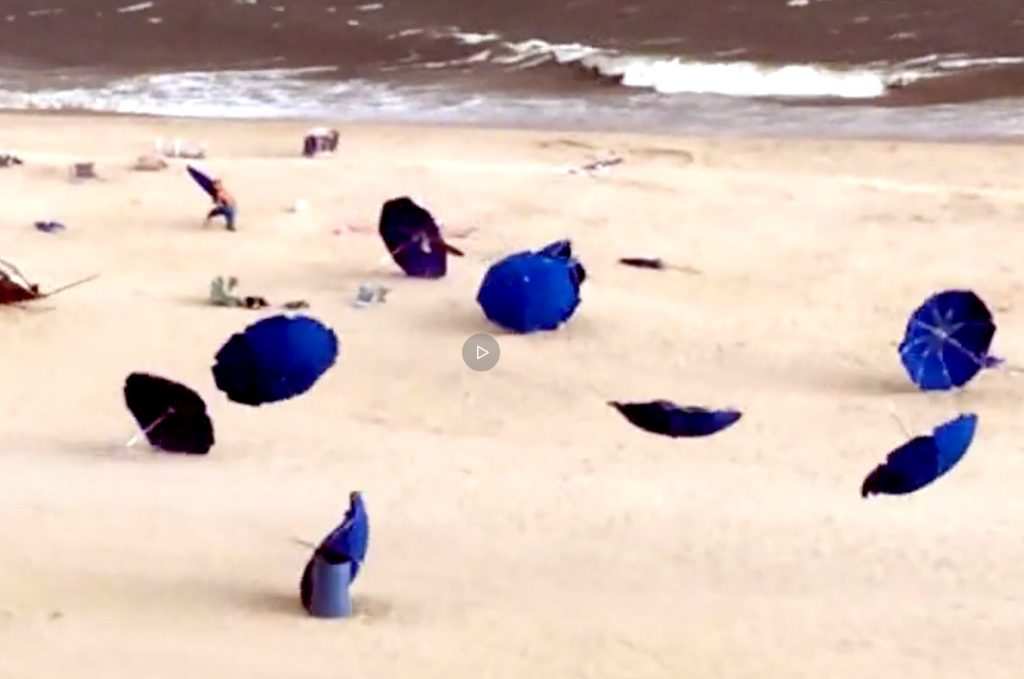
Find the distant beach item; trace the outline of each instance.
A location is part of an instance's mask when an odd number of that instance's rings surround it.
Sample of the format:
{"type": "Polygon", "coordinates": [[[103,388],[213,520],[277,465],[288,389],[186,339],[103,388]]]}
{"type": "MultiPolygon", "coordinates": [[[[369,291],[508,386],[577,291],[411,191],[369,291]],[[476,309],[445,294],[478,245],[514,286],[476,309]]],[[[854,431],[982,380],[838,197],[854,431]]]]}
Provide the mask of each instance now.
{"type": "Polygon", "coordinates": [[[189,159],[205,159],[207,155],[207,150],[208,146],[206,142],[202,142],[197,145],[189,145],[186,141],[179,137],[174,138],[169,146],[166,144],[164,138],[157,136],[154,141],[154,148],[158,154],[167,157],[189,159]]]}
{"type": "Polygon", "coordinates": [[[297,213],[306,212],[309,208],[309,204],[307,200],[303,198],[298,198],[294,203],[292,207],[292,212],[297,213]]]}
{"type": "Polygon", "coordinates": [[[991,312],[978,295],[969,290],[946,290],[932,295],[913,312],[906,326],[905,335],[898,348],[901,362],[911,380],[923,391],[946,390],[964,386],[983,369],[997,366],[1004,361],[988,354],[996,329],[991,312]]]}
{"type": "Polygon", "coordinates": [[[367,554],[369,534],[369,523],[364,501],[360,492],[355,491],[349,494],[349,506],[340,524],[326,536],[317,547],[305,567],[300,580],[300,601],[307,612],[314,617],[327,618],[348,617],[351,613],[351,600],[348,587],[356,580],[367,554]]]}
{"type": "Polygon", "coordinates": [[[165,452],[198,455],[207,454],[214,444],[213,424],[208,414],[205,402],[194,390],[180,383],[148,373],[133,372],[126,379],[123,391],[126,404],[142,431],[129,440],[127,446],[132,446],[141,437],[145,437],[152,447],[165,452]]]}
{"type": "Polygon", "coordinates": [[[664,270],[668,269],[697,274],[701,273],[698,269],[687,266],[669,264],[660,258],[642,257],[625,257],[619,259],[618,262],[626,266],[655,270],[664,270]]]}
{"type": "MultiPolygon", "coordinates": [[[[238,284],[238,279],[234,276],[218,276],[211,280],[209,296],[210,304],[214,306],[253,309],[260,309],[272,306],[265,297],[256,295],[242,296],[233,293],[238,284]]],[[[283,308],[292,310],[308,308],[309,304],[304,300],[288,301],[281,305],[283,308]]]]}
{"type": "Polygon", "coordinates": [[[98,179],[96,172],[94,162],[80,162],[69,165],[69,176],[72,181],[91,179],[98,179]]]}
{"type": "Polygon", "coordinates": [[[236,229],[235,225],[237,209],[234,199],[226,190],[221,180],[212,178],[199,169],[192,165],[187,165],[186,170],[191,177],[210,198],[215,205],[207,214],[204,222],[204,226],[209,224],[210,220],[218,216],[224,219],[227,230],[232,231],[236,229]]]}
{"type": "Polygon", "coordinates": [[[407,196],[387,200],[382,207],[378,224],[378,231],[393,260],[409,277],[424,278],[441,278],[446,274],[448,253],[463,257],[463,252],[444,241],[437,223],[431,213],[407,196]]]}
{"type": "Polygon", "coordinates": [[[170,166],[162,156],[151,154],[144,154],[137,157],[136,162],[131,168],[136,171],[162,171],[170,166]]]}
{"type": "Polygon", "coordinates": [[[356,297],[351,303],[355,308],[363,308],[373,304],[385,302],[390,289],[381,285],[368,283],[360,284],[356,297]]]}
{"type": "Polygon", "coordinates": [[[525,251],[512,254],[493,264],[486,273],[479,289],[477,300],[487,318],[492,322],[512,332],[527,333],[542,330],[554,330],[570,319],[580,304],[580,287],[586,277],[585,268],[573,257],[570,240],[563,240],[552,243],[538,251],[525,251]]]}
{"type": "Polygon", "coordinates": [[[977,426],[978,416],[972,413],[965,413],[936,427],[930,435],[917,436],[890,452],[885,461],[868,474],[861,487],[861,497],[877,494],[908,494],[925,487],[944,475],[963,458],[973,439],[977,426]]]}
{"type": "Polygon", "coordinates": [[[609,168],[626,161],[622,156],[612,155],[611,156],[593,161],[577,167],[570,168],[566,171],[570,174],[592,174],[605,171],[609,168]]]}
{"type": "Polygon", "coordinates": [[[340,133],[337,129],[321,127],[317,127],[309,130],[304,137],[302,153],[303,157],[315,157],[321,155],[331,155],[336,151],[340,138],[340,133]]]}
{"type": "Polygon", "coordinates": [[[46,298],[61,292],[98,278],[99,273],[70,283],[45,293],[41,292],[38,284],[30,283],[17,268],[14,264],[0,259],[0,305],[9,305],[46,298]]]}
{"type": "Polygon", "coordinates": [[[65,230],[66,229],[65,225],[57,221],[38,221],[34,223],[34,227],[38,230],[47,233],[57,233],[65,230]]]}
{"type": "Polygon", "coordinates": [[[681,437],[703,437],[719,432],[735,424],[743,416],[739,411],[730,409],[716,410],[695,406],[680,406],[668,400],[654,400],[656,401],[629,403],[613,401],[608,402],[631,423],[648,432],[676,438],[681,437]]]}
{"type": "Polygon", "coordinates": [[[256,406],[287,400],[306,393],[337,361],[339,342],[334,331],[317,320],[307,316],[276,315],[261,320],[232,335],[216,354],[212,371],[216,385],[233,402],[245,405],[256,406]]]}
{"type": "Polygon", "coordinates": [[[23,160],[12,151],[8,152],[0,152],[0,168],[4,168],[23,165],[23,160]]]}

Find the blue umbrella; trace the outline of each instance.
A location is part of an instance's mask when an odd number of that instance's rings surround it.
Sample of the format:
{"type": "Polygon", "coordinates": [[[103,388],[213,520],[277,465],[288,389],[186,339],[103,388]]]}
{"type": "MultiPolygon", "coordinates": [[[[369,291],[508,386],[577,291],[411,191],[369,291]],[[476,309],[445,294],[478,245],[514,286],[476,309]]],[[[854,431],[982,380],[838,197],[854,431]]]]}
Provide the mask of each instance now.
{"type": "Polygon", "coordinates": [[[300,598],[307,611],[322,610],[344,611],[347,607],[343,602],[323,601],[325,597],[341,598],[347,595],[347,588],[356,578],[367,553],[369,532],[368,515],[360,492],[351,492],[349,498],[350,504],[341,524],[327,535],[316,549],[304,569],[300,584],[300,598]],[[319,580],[313,576],[319,567],[324,577],[319,580]],[[322,566],[343,566],[347,568],[330,570],[322,566]]]}
{"type": "Polygon", "coordinates": [[[726,429],[736,423],[743,415],[738,411],[729,409],[723,410],[715,410],[694,406],[679,406],[668,400],[658,400],[649,402],[627,403],[612,401],[608,403],[616,408],[629,422],[646,431],[672,437],[697,437],[710,435],[726,429]]]}
{"type": "MultiPolygon", "coordinates": [[[[126,404],[150,444],[155,448],[166,452],[202,455],[208,453],[215,441],[212,421],[208,415],[205,403],[199,394],[185,385],[159,376],[134,371],[127,377],[123,389],[126,404]]],[[[133,437],[129,444],[133,443],[137,437],[133,437]]]]}
{"type": "Polygon", "coordinates": [[[338,351],[338,339],[333,331],[318,321],[309,317],[277,315],[263,319],[247,327],[243,332],[234,334],[216,354],[213,372],[216,384],[233,402],[254,406],[285,400],[303,394],[336,362],[338,351]]]}
{"type": "Polygon", "coordinates": [[[525,333],[541,330],[553,330],[570,318],[580,303],[580,286],[587,276],[584,267],[572,256],[570,241],[564,240],[553,243],[538,251],[525,251],[510,255],[491,266],[485,275],[478,293],[477,300],[489,320],[511,331],[525,333]]]}
{"type": "Polygon", "coordinates": [[[445,276],[448,254],[463,256],[461,251],[445,242],[438,226],[430,212],[417,204],[412,199],[403,196],[389,200],[383,204],[379,219],[379,232],[391,256],[407,275],[419,278],[439,278],[445,276]]]}
{"type": "Polygon", "coordinates": [[[900,359],[912,381],[922,390],[945,390],[966,385],[981,369],[999,364],[1001,360],[987,354],[996,329],[991,312],[982,300],[971,290],[948,290],[932,295],[914,311],[908,322],[904,338],[899,346],[900,359]]]}
{"type": "Polygon", "coordinates": [[[889,453],[885,462],[877,466],[863,481],[861,492],[862,498],[874,494],[907,494],[923,488],[948,472],[965,454],[975,434],[978,419],[976,414],[966,413],[936,427],[931,435],[917,436],[889,453]]]}
{"type": "Polygon", "coordinates": [[[186,169],[189,174],[192,178],[207,194],[211,199],[216,200],[216,188],[212,179],[200,170],[189,164],[186,169]]]}

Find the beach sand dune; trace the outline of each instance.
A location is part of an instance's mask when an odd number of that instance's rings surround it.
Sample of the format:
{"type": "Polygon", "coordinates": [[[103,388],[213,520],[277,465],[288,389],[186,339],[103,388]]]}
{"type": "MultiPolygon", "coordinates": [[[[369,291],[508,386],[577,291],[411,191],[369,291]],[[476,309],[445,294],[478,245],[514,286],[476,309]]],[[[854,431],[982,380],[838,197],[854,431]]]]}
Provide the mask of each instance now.
{"type": "Polygon", "coordinates": [[[998,311],[995,351],[1013,359],[1024,333],[1024,293],[1018,280],[1023,195],[1013,184],[1024,148],[877,142],[682,140],[558,132],[366,127],[345,129],[336,159],[298,159],[304,124],[3,115],[0,145],[19,149],[26,165],[0,171],[0,253],[46,289],[100,271],[100,279],[26,309],[0,309],[0,583],[0,676],[13,678],[440,677],[816,678],[849,676],[1017,679],[1022,665],[1024,480],[1020,378],[1007,371],[985,372],[961,395],[924,395],[909,389],[894,347],[910,311],[937,288],[972,287],[998,311]],[[257,409],[229,404],[212,384],[211,359],[223,340],[261,315],[201,303],[216,275],[238,275],[244,292],[280,302],[301,297],[343,340],[339,362],[306,397],[257,409]],[[589,270],[578,315],[558,333],[513,337],[487,325],[474,300],[484,270],[497,256],[568,236],[589,270]],[[209,458],[183,459],[123,447],[133,428],[120,388],[133,369],[180,379],[206,396],[218,440],[209,458]],[[336,523],[354,489],[363,490],[371,518],[370,555],[355,588],[356,618],[325,622],[306,618],[298,602],[298,578],[309,551],[295,540],[316,541],[336,523]],[[976,444],[954,472],[912,497],[860,499],[860,480],[904,437],[887,412],[891,403],[914,430],[927,430],[961,408],[981,414],[976,444]],[[400,195],[419,197],[449,229],[475,227],[443,281],[401,279],[373,231],[382,201],[400,195]],[[199,228],[208,204],[178,161],[157,174],[129,170],[157,135],[210,141],[205,167],[223,178],[240,203],[239,232],[199,228]],[[740,424],[707,440],[670,441],[632,428],[605,401],[657,399],[743,409],[740,424]],[[463,340],[478,331],[495,334],[503,352],[495,370],[475,374],[461,363],[463,340]],[[616,259],[644,254],[696,268],[701,274],[625,269],[616,259]],[[393,288],[385,304],[357,310],[347,304],[366,280],[393,288]],[[609,148],[626,161],[592,177],[564,173],[609,148]],[[101,181],[70,183],[66,167],[94,161],[101,181]],[[60,219],[68,230],[51,236],[31,228],[41,219],[60,219]],[[309,212],[288,213],[297,197],[309,200],[309,212]],[[370,233],[333,233],[346,224],[372,228],[370,233]]]}

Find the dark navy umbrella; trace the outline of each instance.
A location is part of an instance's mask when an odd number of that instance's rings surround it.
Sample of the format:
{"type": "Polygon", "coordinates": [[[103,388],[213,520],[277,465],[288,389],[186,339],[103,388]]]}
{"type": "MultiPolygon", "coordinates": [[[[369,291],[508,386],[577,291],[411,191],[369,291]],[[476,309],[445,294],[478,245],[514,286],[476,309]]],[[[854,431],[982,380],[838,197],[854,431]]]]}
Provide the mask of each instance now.
{"type": "Polygon", "coordinates": [[[311,388],[324,373],[335,364],[338,353],[338,339],[333,331],[315,319],[305,316],[276,315],[261,320],[247,327],[243,332],[234,334],[217,353],[212,370],[216,384],[233,402],[254,406],[285,400],[302,394],[311,388]]]}
{"type": "Polygon", "coordinates": [[[614,407],[630,422],[636,426],[649,432],[674,437],[697,437],[711,435],[732,426],[741,418],[742,414],[735,410],[715,410],[694,406],[680,406],[665,399],[648,402],[627,403],[614,401],[608,403],[614,407]]]}
{"type": "Polygon", "coordinates": [[[971,290],[948,290],[934,294],[915,310],[908,321],[904,338],[899,346],[900,359],[912,381],[923,390],[945,390],[966,385],[981,369],[999,364],[1001,360],[988,355],[988,351],[996,330],[992,315],[985,303],[971,290]]]}
{"type": "Polygon", "coordinates": [[[536,251],[526,251],[512,254],[492,265],[485,275],[477,296],[477,300],[488,319],[506,329],[521,333],[555,329],[570,318],[580,304],[580,287],[586,277],[585,269],[572,255],[570,242],[563,239],[536,251]]]}
{"type": "Polygon", "coordinates": [[[462,252],[445,242],[431,213],[407,197],[399,197],[387,201],[383,204],[379,220],[379,232],[391,256],[408,276],[423,278],[440,278],[446,274],[447,253],[462,256],[462,252]]]}
{"type": "MultiPolygon", "coordinates": [[[[123,391],[126,404],[148,441],[153,447],[167,452],[193,454],[207,454],[214,443],[214,435],[212,422],[208,415],[204,401],[195,391],[180,383],[161,377],[145,373],[133,372],[126,379],[123,391]]],[[[133,437],[129,444],[133,443],[139,437],[133,437]]]]}
{"type": "Polygon", "coordinates": [[[978,419],[975,414],[967,413],[936,427],[931,435],[917,436],[889,453],[885,462],[876,467],[863,481],[861,492],[862,498],[874,494],[907,494],[924,487],[945,474],[962,459],[974,437],[978,419]]]}
{"type": "Polygon", "coordinates": [[[351,492],[349,507],[340,525],[328,534],[316,549],[304,569],[300,584],[300,599],[308,612],[326,617],[346,615],[349,609],[347,588],[356,578],[367,553],[369,532],[368,517],[361,493],[351,492]]]}
{"type": "Polygon", "coordinates": [[[200,170],[188,164],[187,170],[192,179],[196,182],[211,199],[216,200],[216,189],[213,180],[200,170]]]}

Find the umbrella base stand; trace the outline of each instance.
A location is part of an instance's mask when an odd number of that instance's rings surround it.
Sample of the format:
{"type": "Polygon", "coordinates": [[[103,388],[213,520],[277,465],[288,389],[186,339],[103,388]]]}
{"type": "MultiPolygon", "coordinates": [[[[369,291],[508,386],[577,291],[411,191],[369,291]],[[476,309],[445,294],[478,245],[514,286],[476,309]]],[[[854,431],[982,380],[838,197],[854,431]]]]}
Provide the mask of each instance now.
{"type": "Polygon", "coordinates": [[[307,610],[311,616],[319,618],[337,618],[350,617],[352,613],[352,604],[349,589],[351,582],[351,564],[347,562],[339,564],[331,564],[317,554],[311,561],[309,572],[311,595],[307,610]]]}

